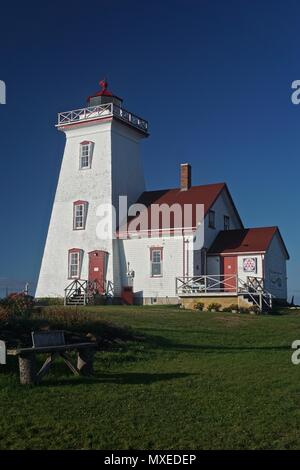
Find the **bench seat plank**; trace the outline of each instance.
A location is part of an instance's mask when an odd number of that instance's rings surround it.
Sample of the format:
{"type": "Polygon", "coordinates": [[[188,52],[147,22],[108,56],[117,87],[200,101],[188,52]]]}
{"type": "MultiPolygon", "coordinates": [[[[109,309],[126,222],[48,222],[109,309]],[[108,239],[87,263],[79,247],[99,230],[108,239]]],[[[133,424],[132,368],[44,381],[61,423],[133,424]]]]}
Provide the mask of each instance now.
{"type": "Polygon", "coordinates": [[[36,352],[37,353],[44,353],[56,351],[62,351],[75,350],[87,348],[93,348],[97,347],[97,343],[88,342],[86,343],[80,343],[68,344],[56,346],[33,347],[24,348],[10,349],[7,350],[7,355],[17,356],[17,355],[36,352]]]}

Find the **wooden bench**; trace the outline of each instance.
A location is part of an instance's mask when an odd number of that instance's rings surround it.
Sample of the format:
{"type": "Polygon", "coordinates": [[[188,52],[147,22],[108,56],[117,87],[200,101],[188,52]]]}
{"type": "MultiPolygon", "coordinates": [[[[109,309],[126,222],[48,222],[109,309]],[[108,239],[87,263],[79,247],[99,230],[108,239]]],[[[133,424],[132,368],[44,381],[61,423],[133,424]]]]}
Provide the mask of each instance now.
{"type": "Polygon", "coordinates": [[[0,341],[0,364],[6,364],[6,355],[17,356],[19,364],[20,384],[29,384],[38,383],[49,370],[56,357],[61,357],[70,370],[76,375],[90,375],[93,371],[93,358],[97,347],[97,343],[93,342],[66,344],[63,331],[49,331],[45,332],[32,332],[32,347],[11,349],[7,349],[5,341],[0,341]],[[40,370],[36,373],[36,354],[40,353],[47,354],[48,356],[40,370]],[[71,359],[67,353],[71,351],[77,351],[77,365],[73,364],[71,359]]]}

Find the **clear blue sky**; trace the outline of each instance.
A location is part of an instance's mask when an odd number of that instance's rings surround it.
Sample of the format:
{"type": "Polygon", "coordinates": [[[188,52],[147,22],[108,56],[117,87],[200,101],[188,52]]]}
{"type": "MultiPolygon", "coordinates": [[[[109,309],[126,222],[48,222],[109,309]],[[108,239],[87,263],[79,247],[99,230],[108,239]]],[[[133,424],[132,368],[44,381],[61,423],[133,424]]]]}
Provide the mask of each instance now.
{"type": "Polygon", "coordinates": [[[111,90],[123,97],[128,109],[149,120],[151,136],[143,145],[143,159],[148,189],[173,187],[178,184],[179,162],[190,161],[193,168],[193,184],[202,184],[226,181],[246,226],[279,225],[291,256],[289,264],[289,291],[300,299],[299,235],[300,231],[299,201],[300,189],[300,107],[292,104],[290,98],[292,81],[300,78],[299,38],[300,34],[300,4],[298,0],[228,0],[142,1],[118,0],[73,2],[6,2],[1,4],[0,53],[0,78],[7,84],[7,105],[0,105],[1,159],[1,225],[0,286],[13,286],[24,279],[34,283],[37,279],[64,146],[64,135],[55,130],[56,113],[85,106],[86,97],[98,89],[98,79],[107,76],[111,90]]]}

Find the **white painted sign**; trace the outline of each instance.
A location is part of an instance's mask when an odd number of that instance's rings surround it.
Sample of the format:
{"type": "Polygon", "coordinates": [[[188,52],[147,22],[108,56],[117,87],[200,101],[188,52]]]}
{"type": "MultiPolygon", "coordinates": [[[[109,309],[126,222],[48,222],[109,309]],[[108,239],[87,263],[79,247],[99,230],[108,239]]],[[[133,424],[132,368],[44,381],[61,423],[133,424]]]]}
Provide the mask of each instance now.
{"type": "Polygon", "coordinates": [[[6,104],[6,86],[4,81],[0,80],[0,104],[6,104]]]}
{"type": "Polygon", "coordinates": [[[4,341],[0,340],[0,364],[6,364],[6,345],[4,341]]]}

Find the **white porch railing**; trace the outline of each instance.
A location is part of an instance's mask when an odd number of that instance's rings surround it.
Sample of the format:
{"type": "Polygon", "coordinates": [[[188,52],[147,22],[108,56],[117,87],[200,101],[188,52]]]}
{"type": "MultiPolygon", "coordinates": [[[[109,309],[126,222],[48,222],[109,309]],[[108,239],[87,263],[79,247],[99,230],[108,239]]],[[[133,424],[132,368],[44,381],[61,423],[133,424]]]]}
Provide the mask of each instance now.
{"type": "Polygon", "coordinates": [[[237,293],[238,279],[236,275],[204,275],[196,277],[188,277],[188,276],[176,278],[176,292],[178,295],[191,294],[196,294],[226,292],[237,293]]]}
{"type": "Polygon", "coordinates": [[[148,133],[148,122],[145,120],[131,113],[115,104],[110,103],[100,105],[84,108],[58,113],[58,122],[57,127],[63,126],[69,124],[87,121],[99,118],[111,117],[113,116],[120,120],[121,120],[145,133],[148,133]]]}
{"type": "Polygon", "coordinates": [[[191,296],[228,295],[232,295],[243,296],[247,298],[262,311],[264,307],[272,308],[272,296],[264,287],[264,281],[262,278],[248,277],[246,281],[238,278],[238,275],[203,275],[190,277],[189,276],[181,277],[176,277],[176,294],[180,296],[191,296]]]}

